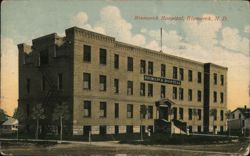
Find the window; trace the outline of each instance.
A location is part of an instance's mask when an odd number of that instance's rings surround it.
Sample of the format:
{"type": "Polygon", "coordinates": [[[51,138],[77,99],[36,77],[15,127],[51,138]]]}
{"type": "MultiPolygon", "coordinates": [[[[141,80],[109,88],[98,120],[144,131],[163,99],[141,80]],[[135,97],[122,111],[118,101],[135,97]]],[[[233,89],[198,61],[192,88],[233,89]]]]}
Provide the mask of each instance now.
{"type": "Polygon", "coordinates": [[[217,119],[217,110],[215,110],[214,117],[215,122],[217,119]]]}
{"type": "Polygon", "coordinates": [[[239,119],[241,119],[241,114],[239,114],[239,119]]]}
{"type": "Polygon", "coordinates": [[[148,84],[148,96],[151,97],[153,96],[153,84],[148,84]]]}
{"type": "Polygon", "coordinates": [[[191,82],[192,82],[192,70],[188,70],[188,81],[191,82]]]}
{"type": "Polygon", "coordinates": [[[119,134],[119,126],[117,125],[115,125],[115,133],[116,135],[119,134]]]}
{"type": "Polygon", "coordinates": [[[224,83],[224,75],[221,75],[220,78],[220,82],[222,83],[220,83],[223,87],[224,83]]]}
{"type": "Polygon", "coordinates": [[[119,68],[119,56],[120,55],[116,54],[114,56],[114,68],[117,69],[119,68]]]}
{"type": "Polygon", "coordinates": [[[184,98],[184,93],[183,88],[179,88],[179,100],[183,100],[184,98]]]}
{"type": "Polygon", "coordinates": [[[83,58],[84,61],[87,62],[91,62],[91,46],[85,45],[84,44],[83,58]]]}
{"type": "Polygon", "coordinates": [[[63,86],[63,77],[62,73],[59,73],[58,76],[58,90],[62,90],[63,86]]]}
{"type": "Polygon", "coordinates": [[[189,118],[188,116],[189,120],[192,120],[192,109],[188,109],[188,114],[189,118]]]}
{"type": "Polygon", "coordinates": [[[104,75],[100,75],[99,78],[100,87],[100,91],[106,91],[106,76],[104,75]]]}
{"type": "Polygon", "coordinates": [[[48,49],[41,51],[40,54],[40,65],[44,65],[49,63],[49,58],[48,49]]]}
{"type": "Polygon", "coordinates": [[[106,102],[100,102],[100,117],[106,117],[106,112],[107,108],[106,110],[107,105],[106,102]]]}
{"type": "Polygon", "coordinates": [[[173,115],[175,120],[177,120],[177,108],[175,107],[173,107],[173,115]]]}
{"type": "Polygon", "coordinates": [[[224,111],[222,109],[220,112],[220,118],[222,122],[224,119],[224,111]]]}
{"type": "Polygon", "coordinates": [[[179,119],[182,120],[183,120],[183,115],[184,111],[183,113],[183,108],[179,108],[179,119]]]}
{"type": "Polygon", "coordinates": [[[165,91],[166,87],[163,85],[161,85],[161,94],[160,92],[161,98],[165,98],[165,91]]]}
{"type": "Polygon", "coordinates": [[[192,126],[188,126],[189,128],[189,132],[192,133],[193,129],[192,131],[192,126]]]}
{"type": "Polygon", "coordinates": [[[178,75],[177,77],[177,71],[178,71],[177,67],[174,66],[173,69],[173,79],[177,79],[178,75]]]}
{"type": "Polygon", "coordinates": [[[100,64],[106,65],[107,59],[107,53],[106,49],[104,49],[100,48],[99,51],[100,49],[99,53],[100,55],[99,56],[99,60],[100,64]]]}
{"type": "Polygon", "coordinates": [[[191,101],[192,101],[192,89],[188,89],[188,100],[191,101]]]}
{"type": "Polygon", "coordinates": [[[148,106],[148,119],[153,119],[153,106],[148,106]]]}
{"type": "Polygon", "coordinates": [[[100,135],[105,135],[107,132],[107,126],[105,125],[100,125],[99,129],[100,135]]]}
{"type": "Polygon", "coordinates": [[[161,64],[161,77],[165,77],[166,75],[166,65],[165,64],[161,64]]]}
{"type": "Polygon", "coordinates": [[[127,81],[127,95],[133,95],[133,81],[127,81]]]}
{"type": "Polygon", "coordinates": [[[223,130],[223,126],[220,126],[220,132],[221,132],[225,131],[223,130]]]}
{"type": "Polygon", "coordinates": [[[131,104],[127,104],[127,118],[133,118],[133,105],[131,104]]]}
{"type": "Polygon", "coordinates": [[[201,133],[201,126],[198,126],[198,133],[201,133]]]}
{"type": "Polygon", "coordinates": [[[199,89],[197,92],[197,101],[200,102],[201,102],[202,94],[201,96],[201,91],[199,89]]]}
{"type": "Polygon", "coordinates": [[[140,60],[140,73],[144,74],[145,72],[146,74],[146,61],[144,60],[140,60]]]}
{"type": "Polygon", "coordinates": [[[115,88],[114,92],[116,93],[119,93],[119,80],[118,79],[114,79],[114,90],[115,88]]]}
{"type": "Polygon", "coordinates": [[[149,60],[148,65],[148,73],[149,75],[153,75],[153,62],[150,62],[149,60]]]}
{"type": "Polygon", "coordinates": [[[41,85],[41,89],[43,92],[46,88],[46,85],[45,76],[42,76],[41,85]]]}
{"type": "Polygon", "coordinates": [[[115,118],[119,118],[119,103],[115,103],[115,118]]]}
{"type": "Polygon", "coordinates": [[[173,87],[173,99],[177,99],[177,87],[173,87]]]}
{"type": "Polygon", "coordinates": [[[220,103],[223,103],[224,101],[224,95],[222,91],[220,94],[220,103]]]}
{"type": "Polygon", "coordinates": [[[214,85],[218,84],[217,83],[217,75],[218,74],[214,73],[214,85]]]}
{"type": "Polygon", "coordinates": [[[26,58],[27,54],[25,53],[23,53],[23,64],[26,64],[26,58]]]}
{"type": "Polygon", "coordinates": [[[53,53],[53,57],[56,58],[57,57],[57,53],[59,50],[59,46],[57,45],[55,45],[54,52],[53,53]]]}
{"type": "Polygon", "coordinates": [[[140,117],[141,119],[145,119],[146,117],[147,112],[146,105],[140,105],[140,117]]]}
{"type": "Polygon", "coordinates": [[[126,128],[126,133],[128,134],[132,134],[133,132],[133,125],[127,125],[126,128]]]}
{"type": "Polygon", "coordinates": [[[179,69],[180,79],[181,80],[183,81],[184,79],[184,70],[185,69],[181,68],[179,69]]]}
{"type": "Polygon", "coordinates": [[[198,109],[198,120],[201,120],[201,109],[198,109]]]}
{"type": "Polygon", "coordinates": [[[145,83],[140,83],[140,96],[145,96],[145,83]]]}
{"type": "Polygon", "coordinates": [[[217,92],[215,90],[213,93],[213,101],[216,102],[217,102],[217,92]]]}
{"type": "Polygon", "coordinates": [[[127,70],[129,71],[133,71],[133,58],[132,57],[128,57],[127,64],[127,70]]]}
{"type": "Polygon", "coordinates": [[[201,72],[198,72],[198,80],[197,78],[198,83],[201,83],[202,81],[202,76],[201,72]]]}
{"type": "Polygon", "coordinates": [[[83,129],[84,135],[89,135],[89,134],[91,131],[91,126],[83,126],[83,129]]]}
{"type": "Polygon", "coordinates": [[[29,78],[27,78],[26,81],[26,90],[29,95],[30,92],[30,87],[31,89],[30,85],[31,87],[31,82],[29,78]]]}
{"type": "Polygon", "coordinates": [[[83,89],[90,90],[91,88],[91,77],[90,73],[83,73],[83,89]]]}
{"type": "Polygon", "coordinates": [[[84,117],[90,117],[91,115],[91,101],[84,101],[84,117]]]}

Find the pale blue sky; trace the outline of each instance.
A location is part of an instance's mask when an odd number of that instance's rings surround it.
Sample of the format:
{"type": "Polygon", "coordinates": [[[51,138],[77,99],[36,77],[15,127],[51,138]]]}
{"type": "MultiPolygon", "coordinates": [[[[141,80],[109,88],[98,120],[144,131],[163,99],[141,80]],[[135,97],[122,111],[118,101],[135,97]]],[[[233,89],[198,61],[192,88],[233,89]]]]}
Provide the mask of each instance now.
{"type": "Polygon", "coordinates": [[[190,1],[176,1],[160,0],[156,1],[142,0],[98,0],[7,0],[2,3],[1,7],[2,71],[2,107],[10,113],[16,107],[18,94],[17,91],[17,44],[25,42],[31,43],[31,40],[37,37],[55,32],[61,35],[69,27],[76,26],[115,37],[117,40],[137,45],[151,49],[159,50],[159,29],[163,27],[163,52],[191,59],[202,62],[211,62],[228,67],[228,105],[231,110],[238,106],[249,105],[249,97],[248,93],[249,79],[249,47],[250,25],[250,8],[248,2],[235,0],[228,1],[222,0],[202,1],[196,0],[190,1]],[[153,20],[135,20],[134,16],[196,16],[200,17],[205,16],[227,16],[227,21],[200,22],[196,21],[189,22],[178,21],[174,23],[169,21],[153,20]]]}

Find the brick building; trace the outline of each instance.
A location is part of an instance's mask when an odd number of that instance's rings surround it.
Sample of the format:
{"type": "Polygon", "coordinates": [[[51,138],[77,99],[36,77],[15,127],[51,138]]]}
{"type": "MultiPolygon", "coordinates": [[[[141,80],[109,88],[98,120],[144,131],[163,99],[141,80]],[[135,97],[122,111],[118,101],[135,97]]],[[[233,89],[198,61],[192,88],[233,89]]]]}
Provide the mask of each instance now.
{"type": "Polygon", "coordinates": [[[167,123],[174,119],[176,122],[189,127],[190,131],[195,132],[211,132],[216,128],[221,131],[225,131],[226,127],[225,113],[227,108],[227,68],[211,63],[202,63],[152,50],[116,41],[115,38],[103,35],[75,27],[66,29],[66,37],[60,37],[56,34],[51,34],[32,40],[32,46],[24,44],[18,44],[19,54],[19,107],[23,108],[27,118],[23,123],[28,127],[32,125],[32,121],[29,117],[33,106],[38,103],[42,103],[48,116],[41,124],[54,126],[50,119],[55,103],[65,102],[69,105],[71,118],[67,124],[70,128],[73,135],[80,135],[89,133],[96,134],[135,133],[149,129],[153,131],[157,130],[157,121],[161,120],[167,123]],[[217,110],[214,116],[210,115],[211,110],[217,110]]]}

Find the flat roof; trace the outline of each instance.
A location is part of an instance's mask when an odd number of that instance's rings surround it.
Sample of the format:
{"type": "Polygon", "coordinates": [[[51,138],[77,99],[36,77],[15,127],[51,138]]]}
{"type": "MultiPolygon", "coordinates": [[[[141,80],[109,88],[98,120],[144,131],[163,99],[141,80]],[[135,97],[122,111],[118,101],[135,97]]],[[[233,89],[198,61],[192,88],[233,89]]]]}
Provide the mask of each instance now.
{"type": "Polygon", "coordinates": [[[126,43],[119,41],[116,40],[115,37],[110,36],[101,34],[102,33],[99,33],[91,31],[81,28],[74,26],[76,27],[72,27],[65,30],[73,29],[77,29],[79,31],[83,31],[87,32],[86,31],[94,34],[104,36],[102,37],[107,37],[111,39],[114,39],[115,44],[129,47],[130,48],[134,48],[140,50],[146,51],[152,53],[161,55],[169,57],[176,59],[177,59],[193,63],[201,65],[209,64],[220,68],[225,69],[227,70],[228,68],[224,66],[218,65],[213,63],[207,62],[209,63],[205,63],[201,62],[186,58],[182,57],[169,54],[163,52],[150,49],[139,46],[134,45],[132,44],[126,43]]]}

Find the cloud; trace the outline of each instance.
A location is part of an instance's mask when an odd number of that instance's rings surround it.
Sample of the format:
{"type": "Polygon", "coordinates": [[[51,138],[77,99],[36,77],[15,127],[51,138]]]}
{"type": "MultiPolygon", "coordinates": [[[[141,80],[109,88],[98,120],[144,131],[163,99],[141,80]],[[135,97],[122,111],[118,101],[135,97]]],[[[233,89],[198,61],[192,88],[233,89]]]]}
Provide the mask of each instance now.
{"type": "MultiPolygon", "coordinates": [[[[222,26],[222,25],[221,21],[210,21],[206,20],[200,21],[190,21],[186,20],[183,25],[183,29],[186,35],[185,38],[188,43],[194,44],[198,44],[204,47],[208,48],[212,47],[218,43],[217,34],[221,28],[222,26]]],[[[215,16],[216,15],[209,14],[205,14],[201,16],[204,17],[210,17],[214,18],[215,16]]]]}
{"type": "Polygon", "coordinates": [[[115,36],[117,40],[141,46],[145,44],[145,37],[141,34],[134,34],[131,32],[132,26],[133,25],[123,18],[121,14],[120,9],[114,6],[108,6],[101,9],[100,14],[100,20],[96,22],[96,23],[92,25],[87,23],[88,19],[88,15],[84,12],[80,12],[74,16],[72,17],[71,24],[72,24],[85,29],[97,32],[111,36],[115,36]]]}
{"type": "Polygon", "coordinates": [[[145,38],[143,35],[139,34],[135,34],[133,35],[131,31],[132,27],[132,24],[127,21],[127,20],[123,18],[119,9],[120,8],[118,8],[114,6],[106,6],[108,7],[104,7],[100,12],[100,20],[96,25],[103,28],[106,32],[108,35],[115,36],[117,39],[118,40],[129,43],[137,45],[144,45],[145,43],[145,38]]]}
{"type": "Polygon", "coordinates": [[[250,33],[250,25],[248,25],[244,27],[244,32],[249,33],[250,33]]]}
{"type": "Polygon", "coordinates": [[[88,16],[87,13],[83,12],[81,12],[77,13],[73,18],[72,16],[71,23],[72,24],[76,26],[81,27],[85,25],[88,20],[88,16]]]}
{"type": "Polygon", "coordinates": [[[227,27],[222,30],[222,38],[221,45],[226,48],[233,51],[240,52],[244,54],[249,56],[249,39],[245,38],[246,37],[241,37],[239,34],[239,30],[235,28],[234,28],[227,27]]]}
{"type": "Polygon", "coordinates": [[[78,13],[72,17],[70,23],[72,26],[76,26],[82,28],[92,31],[97,32],[102,34],[106,34],[105,30],[101,27],[98,26],[94,27],[87,23],[88,21],[88,16],[86,12],[80,12],[78,13]]]}

